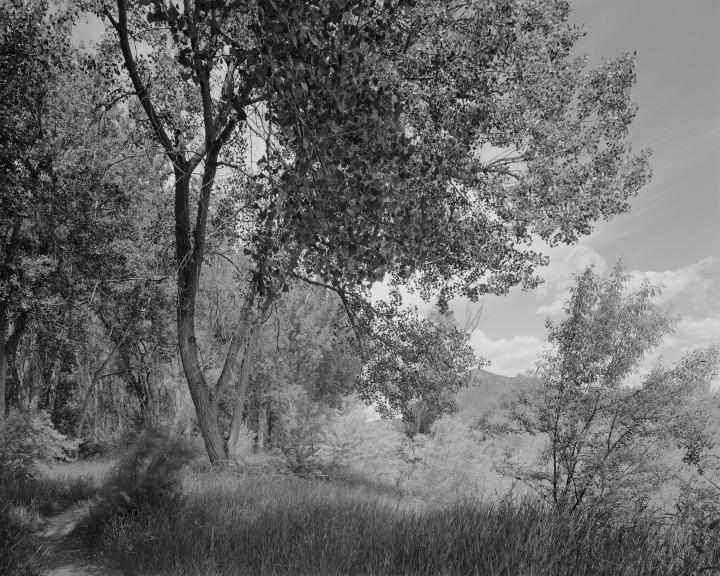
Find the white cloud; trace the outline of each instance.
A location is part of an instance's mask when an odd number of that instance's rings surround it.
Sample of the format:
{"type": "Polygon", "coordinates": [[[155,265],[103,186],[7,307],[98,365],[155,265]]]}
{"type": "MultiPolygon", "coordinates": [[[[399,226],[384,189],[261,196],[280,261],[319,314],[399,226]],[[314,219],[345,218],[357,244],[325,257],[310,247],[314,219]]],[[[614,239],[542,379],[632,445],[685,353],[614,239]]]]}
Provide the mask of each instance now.
{"type": "Polygon", "coordinates": [[[572,275],[582,272],[589,265],[594,263],[599,273],[604,273],[607,268],[606,260],[596,251],[588,246],[581,244],[563,245],[551,248],[545,248],[543,252],[551,259],[548,266],[540,271],[545,283],[540,287],[540,291],[553,289],[560,285],[570,286],[572,282],[572,275]]]}
{"type": "Polygon", "coordinates": [[[691,317],[680,320],[675,327],[674,332],[667,337],[663,343],[659,351],[663,356],[674,357],[700,347],[706,347],[711,345],[720,344],[720,318],[704,318],[700,319],[691,317]]]}
{"type": "Polygon", "coordinates": [[[713,280],[705,277],[705,273],[717,266],[717,260],[712,257],[706,257],[695,263],[674,270],[658,271],[631,271],[632,278],[628,285],[630,289],[637,289],[645,278],[653,284],[662,286],[661,294],[654,299],[657,304],[663,304],[681,295],[687,295],[692,299],[700,300],[713,284],[713,280]]]}
{"type": "Polygon", "coordinates": [[[563,307],[569,296],[569,291],[566,291],[561,294],[557,296],[555,300],[548,304],[540,306],[536,309],[536,313],[540,315],[549,316],[555,316],[559,315],[562,311],[563,307]]]}
{"type": "MultiPolygon", "coordinates": [[[[714,281],[706,275],[719,264],[714,257],[706,257],[694,263],[673,270],[657,271],[644,271],[634,270],[629,273],[631,277],[627,285],[628,290],[638,289],[645,278],[655,285],[661,286],[661,291],[653,300],[658,304],[664,304],[681,296],[686,300],[698,304],[702,302],[714,281]]],[[[606,273],[608,268],[604,259],[595,251],[580,244],[558,251],[548,268],[548,274],[544,275],[547,283],[538,290],[538,297],[542,299],[553,293],[554,299],[537,307],[536,314],[554,316],[560,313],[570,294],[570,289],[574,281],[574,275],[582,271],[589,263],[595,263],[598,273],[606,273]]]]}
{"type": "MultiPolygon", "coordinates": [[[[676,363],[686,354],[698,348],[704,348],[715,345],[720,345],[720,317],[701,318],[688,318],[679,321],[674,328],[674,332],[668,335],[657,349],[643,361],[637,373],[629,380],[633,383],[639,383],[660,360],[665,365],[670,365],[676,363]]],[[[720,374],[711,382],[714,388],[720,387],[720,374]]]]}
{"type": "Polygon", "coordinates": [[[538,355],[545,347],[542,340],[533,336],[516,336],[510,339],[504,339],[494,340],[488,337],[483,331],[478,329],[471,334],[470,343],[477,355],[488,359],[491,363],[489,370],[500,375],[513,376],[526,370],[534,368],[538,355]]]}
{"type": "Polygon", "coordinates": [[[583,244],[569,245],[564,245],[552,248],[539,248],[550,257],[550,264],[544,269],[539,272],[545,281],[536,291],[536,296],[542,300],[546,300],[551,296],[552,300],[541,305],[537,308],[536,313],[540,315],[553,316],[560,313],[570,294],[570,289],[574,282],[574,275],[581,273],[589,264],[594,264],[598,272],[605,273],[607,269],[607,264],[605,260],[597,251],[583,244]]]}

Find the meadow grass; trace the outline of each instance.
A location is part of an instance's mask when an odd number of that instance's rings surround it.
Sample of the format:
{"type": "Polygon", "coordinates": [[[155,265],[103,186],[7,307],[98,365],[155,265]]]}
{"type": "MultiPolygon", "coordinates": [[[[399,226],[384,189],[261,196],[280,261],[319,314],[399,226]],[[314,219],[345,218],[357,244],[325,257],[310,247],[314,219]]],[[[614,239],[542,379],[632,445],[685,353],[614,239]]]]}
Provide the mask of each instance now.
{"type": "Polygon", "coordinates": [[[638,517],[618,524],[598,513],[562,515],[534,500],[483,502],[471,499],[444,506],[411,505],[389,493],[378,493],[370,487],[278,476],[247,477],[236,473],[184,469],[173,490],[135,507],[126,503],[134,498],[131,492],[122,500],[128,505],[99,506],[80,529],[96,552],[126,574],[194,575],[289,574],[318,575],[334,574],[383,575],[460,574],[540,576],[587,575],[683,575],[712,573],[709,568],[720,563],[718,550],[701,553],[694,549],[692,531],[666,527],[650,518],[638,517]]]}

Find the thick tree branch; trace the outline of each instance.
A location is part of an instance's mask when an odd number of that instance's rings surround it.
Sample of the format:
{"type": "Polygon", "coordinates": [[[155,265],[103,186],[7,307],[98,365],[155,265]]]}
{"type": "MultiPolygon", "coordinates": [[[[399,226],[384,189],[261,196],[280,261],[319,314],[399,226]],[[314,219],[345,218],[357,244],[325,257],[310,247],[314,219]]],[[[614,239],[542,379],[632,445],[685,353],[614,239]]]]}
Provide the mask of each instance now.
{"type": "Polygon", "coordinates": [[[138,97],[158,139],[172,161],[177,154],[161,120],[160,119],[150,98],[148,91],[140,77],[130,45],[127,26],[127,11],[126,0],[117,0],[118,12],[118,20],[115,20],[107,6],[103,7],[104,13],[117,33],[126,67],[138,97]]]}
{"type": "Polygon", "coordinates": [[[350,307],[346,292],[340,288],[325,283],[310,279],[293,272],[291,276],[310,285],[324,288],[337,294],[340,298],[349,320],[360,349],[361,356],[364,361],[365,357],[363,345],[365,340],[362,337],[360,330],[357,325],[357,317],[350,307]]]}

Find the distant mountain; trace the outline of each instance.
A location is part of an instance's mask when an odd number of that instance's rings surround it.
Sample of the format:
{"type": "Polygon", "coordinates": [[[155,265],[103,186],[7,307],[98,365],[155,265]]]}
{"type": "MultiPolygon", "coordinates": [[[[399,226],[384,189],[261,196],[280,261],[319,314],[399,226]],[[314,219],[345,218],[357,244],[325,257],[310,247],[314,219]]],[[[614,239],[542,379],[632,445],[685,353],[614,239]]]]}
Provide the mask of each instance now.
{"type": "Polygon", "coordinates": [[[460,415],[465,418],[475,419],[495,413],[503,411],[505,403],[512,397],[524,390],[535,387],[539,381],[536,377],[517,375],[513,377],[498,375],[483,369],[477,369],[473,371],[471,384],[458,392],[456,399],[460,415]]]}

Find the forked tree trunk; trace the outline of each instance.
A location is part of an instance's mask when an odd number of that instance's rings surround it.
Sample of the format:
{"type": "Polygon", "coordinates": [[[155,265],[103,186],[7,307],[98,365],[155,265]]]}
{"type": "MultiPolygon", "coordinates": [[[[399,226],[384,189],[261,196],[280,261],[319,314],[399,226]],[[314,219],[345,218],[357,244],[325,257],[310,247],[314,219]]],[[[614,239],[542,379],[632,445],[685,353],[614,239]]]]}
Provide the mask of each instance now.
{"type": "Polygon", "coordinates": [[[138,68],[132,49],[128,27],[127,0],[117,0],[117,21],[106,5],[103,11],[118,35],[125,65],[140,103],[143,108],[156,136],[174,170],[174,206],[178,296],[177,301],[177,324],[179,351],[184,372],[195,408],[199,425],[211,464],[219,463],[227,457],[224,440],[218,421],[218,404],[233,376],[238,354],[244,347],[252,322],[252,308],[257,290],[256,278],[252,279],[236,330],[230,342],[221,374],[212,391],[206,381],[199,362],[194,321],[196,298],[204,256],[209,203],[216,173],[218,157],[222,148],[232,137],[239,123],[246,118],[233,112],[246,107],[250,92],[240,92],[234,81],[234,64],[229,65],[223,82],[222,97],[217,110],[213,110],[211,83],[211,66],[199,61],[193,63],[194,68],[203,98],[204,144],[201,151],[189,154],[181,132],[175,132],[172,139],[164,122],[156,110],[138,68]],[[202,179],[193,227],[190,217],[190,183],[193,171],[204,162],[202,179]]]}
{"type": "Polygon", "coordinates": [[[189,164],[184,160],[176,157],[175,178],[176,257],[179,264],[177,281],[178,289],[177,328],[181,361],[195,409],[199,426],[210,462],[216,464],[226,461],[228,457],[225,439],[218,420],[218,404],[231,382],[235,380],[235,369],[240,351],[245,349],[253,326],[253,308],[258,290],[257,282],[254,274],[250,282],[235,330],[229,344],[220,376],[212,390],[205,379],[198,356],[195,322],[196,298],[203,264],[208,206],[216,172],[217,152],[211,152],[206,160],[197,211],[197,217],[192,237],[189,217],[190,177],[189,164]]]}
{"type": "MultiPolygon", "coordinates": [[[[252,287],[245,300],[235,332],[230,342],[221,374],[213,390],[210,389],[202,371],[197,352],[194,321],[194,300],[191,311],[178,305],[178,335],[181,361],[196,412],[199,427],[211,463],[217,464],[227,460],[228,455],[223,434],[218,419],[218,404],[229,385],[236,378],[235,367],[241,348],[247,351],[248,333],[252,331],[252,308],[255,296],[252,287]]],[[[242,418],[242,407],[239,408],[239,417],[242,418]]],[[[236,400],[236,413],[238,404],[236,400]]]]}

